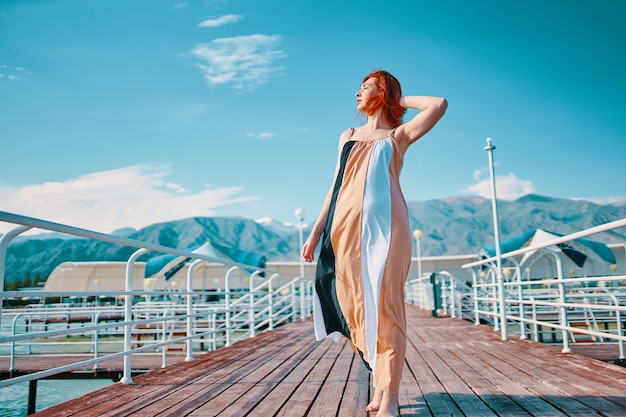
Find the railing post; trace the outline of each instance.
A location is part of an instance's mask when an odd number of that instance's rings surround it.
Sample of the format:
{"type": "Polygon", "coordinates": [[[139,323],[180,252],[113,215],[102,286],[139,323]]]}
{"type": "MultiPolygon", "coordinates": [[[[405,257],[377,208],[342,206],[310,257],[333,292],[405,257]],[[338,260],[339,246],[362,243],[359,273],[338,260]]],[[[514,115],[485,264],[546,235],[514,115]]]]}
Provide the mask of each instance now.
{"type": "MultiPolygon", "coordinates": [[[[94,359],[98,358],[99,354],[99,332],[96,328],[93,333],[93,340],[92,338],[93,347],[94,359]]],[[[100,316],[100,312],[98,312],[93,316],[92,323],[94,326],[98,324],[99,316],[100,316]]],[[[99,362],[96,362],[93,367],[94,371],[99,369],[99,362]]]]}
{"type": "Polygon", "coordinates": [[[161,327],[162,331],[161,338],[161,343],[163,343],[161,350],[162,361],[161,368],[165,368],[167,365],[167,353],[168,347],[165,343],[167,340],[167,326],[168,322],[167,318],[169,314],[169,310],[165,309],[162,315],[163,320],[161,327]]]}
{"type": "Polygon", "coordinates": [[[132,384],[131,361],[131,356],[128,352],[132,349],[132,330],[133,324],[129,323],[133,320],[132,313],[132,307],[133,297],[130,293],[132,292],[133,272],[135,261],[141,256],[149,252],[148,250],[143,248],[134,252],[130,257],[127,263],[126,269],[125,289],[126,293],[124,296],[124,319],[126,323],[124,327],[124,352],[126,353],[124,356],[124,365],[123,376],[119,381],[125,384],[132,384]]]}
{"type": "Polygon", "coordinates": [[[305,310],[304,312],[305,298],[305,287],[304,289],[305,280],[304,276],[301,276],[300,279],[299,283],[300,283],[299,287],[300,295],[300,314],[301,320],[303,323],[306,319],[305,310]]]}
{"type": "Polygon", "coordinates": [[[456,318],[456,312],[455,289],[456,283],[455,285],[454,279],[451,275],[449,278],[450,286],[450,291],[451,307],[450,316],[454,318],[455,316],[456,318]]]}
{"type": "Polygon", "coordinates": [[[537,308],[534,297],[530,297],[529,299],[531,302],[532,309],[533,331],[533,340],[536,342],[540,341],[539,340],[539,331],[537,321],[537,308]]]}
{"type": "Polygon", "coordinates": [[[472,269],[473,284],[472,286],[474,301],[474,313],[475,325],[479,325],[480,323],[479,303],[478,300],[478,287],[477,274],[475,269],[472,269]]]}
{"type": "Polygon", "coordinates": [[[444,315],[448,315],[448,301],[446,283],[445,276],[441,281],[441,293],[440,295],[443,311],[442,311],[444,315]]]}
{"type": "Polygon", "coordinates": [[[216,336],[217,319],[215,310],[211,310],[211,325],[212,333],[211,331],[212,339],[211,337],[212,345],[211,343],[212,349],[213,351],[217,350],[217,334],[216,336]]]}
{"type": "Polygon", "coordinates": [[[559,255],[553,250],[549,248],[545,248],[545,250],[552,254],[556,261],[557,277],[558,282],[557,286],[559,294],[559,308],[560,324],[562,327],[562,342],[563,346],[562,353],[571,353],[569,334],[566,328],[568,325],[568,320],[567,309],[565,306],[566,297],[562,261],[559,255]]]}
{"type": "Polygon", "coordinates": [[[231,339],[231,327],[230,296],[230,277],[232,272],[238,268],[234,267],[227,271],[225,278],[225,323],[226,327],[225,332],[226,341],[225,342],[225,346],[228,347],[232,346],[231,339]]]}
{"type": "MultiPolygon", "coordinates": [[[[14,371],[16,370],[15,365],[15,359],[16,353],[15,351],[16,343],[13,339],[13,341],[11,341],[10,358],[10,364],[9,369],[10,371],[14,371]]],[[[13,319],[12,324],[11,336],[14,336],[16,333],[17,320],[23,315],[17,313],[13,319]]]]}
{"type": "MultiPolygon", "coordinates": [[[[623,336],[624,335],[624,331],[622,325],[621,314],[619,309],[616,309],[616,322],[619,336],[623,336]]],[[[618,342],[619,355],[619,359],[623,361],[625,358],[624,345],[624,341],[620,339],[618,342]]],[[[617,301],[616,304],[618,304],[617,301]]]]}
{"type": "Polygon", "coordinates": [[[524,320],[525,318],[525,307],[522,280],[521,268],[520,268],[519,263],[516,267],[518,282],[518,301],[520,321],[520,340],[527,340],[526,331],[526,324],[524,320]]]}
{"type": "Polygon", "coordinates": [[[196,267],[204,262],[204,260],[198,259],[193,262],[189,267],[187,273],[187,294],[186,298],[187,308],[187,322],[186,320],[187,334],[186,353],[185,362],[191,362],[195,360],[192,353],[193,347],[192,345],[193,341],[192,335],[193,333],[193,316],[192,318],[193,310],[192,306],[193,277],[193,271],[196,267]]]}
{"type": "Polygon", "coordinates": [[[315,283],[312,279],[308,281],[308,287],[307,296],[308,300],[307,315],[313,315],[314,305],[314,287],[315,283]]]}
{"type": "MultiPolygon", "coordinates": [[[[4,287],[6,264],[6,253],[8,246],[13,238],[22,233],[32,228],[33,227],[21,225],[14,228],[0,237],[0,324],[1,322],[1,316],[3,305],[3,299],[2,292],[4,291],[4,287]]],[[[1,325],[0,327],[0,335],[1,333],[1,325]]]]}
{"type": "Polygon", "coordinates": [[[274,279],[277,275],[278,274],[274,274],[270,277],[268,285],[269,307],[269,330],[274,330],[274,294],[273,283],[274,279]]]}
{"type": "Polygon", "coordinates": [[[492,300],[491,304],[492,306],[492,314],[494,321],[494,326],[493,331],[500,331],[500,318],[498,312],[498,294],[496,278],[497,273],[490,267],[491,282],[492,300]]]}
{"type": "Polygon", "coordinates": [[[296,292],[295,282],[292,281],[291,286],[291,294],[290,298],[291,302],[292,320],[294,323],[297,319],[296,298],[295,290],[296,292]]]}
{"type": "Polygon", "coordinates": [[[255,295],[256,289],[254,283],[254,279],[260,276],[261,271],[257,270],[250,275],[250,285],[249,294],[250,298],[249,311],[249,321],[250,337],[256,337],[256,325],[255,302],[255,295]]]}

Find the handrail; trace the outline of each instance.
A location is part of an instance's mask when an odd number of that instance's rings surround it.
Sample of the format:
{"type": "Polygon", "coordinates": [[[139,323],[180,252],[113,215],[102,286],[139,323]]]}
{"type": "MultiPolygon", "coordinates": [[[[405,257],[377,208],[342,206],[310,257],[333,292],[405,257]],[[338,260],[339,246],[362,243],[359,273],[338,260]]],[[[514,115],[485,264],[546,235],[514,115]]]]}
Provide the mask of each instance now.
{"type": "MultiPolygon", "coordinates": [[[[562,353],[571,353],[572,344],[580,342],[581,336],[586,343],[597,341],[616,344],[619,350],[619,360],[625,360],[624,350],[626,339],[623,317],[626,313],[626,274],[616,274],[615,265],[611,266],[612,274],[565,278],[561,253],[550,247],[570,240],[626,226],[626,219],[622,219],[518,250],[500,255],[514,264],[499,274],[494,265],[495,257],[464,264],[462,269],[470,269],[473,278],[470,290],[444,271],[434,272],[435,282],[440,288],[438,308],[452,317],[462,317],[470,319],[477,325],[484,323],[491,324],[495,330],[511,331],[518,334],[521,339],[526,339],[528,334],[532,334],[534,340],[562,344],[562,353]],[[539,249],[554,264],[555,272],[550,271],[551,276],[544,278],[531,277],[526,265],[528,276],[522,277],[522,267],[515,256],[539,249]],[[473,316],[459,314],[453,306],[464,306],[473,312],[473,316]],[[546,333],[550,339],[543,340],[546,333]]],[[[406,286],[408,301],[413,302],[430,290],[427,283],[430,277],[416,277],[408,280],[406,286]]]]}
{"type": "MultiPolygon", "coordinates": [[[[160,317],[117,322],[87,325],[76,328],[69,328],[40,332],[32,332],[25,334],[17,334],[12,336],[0,338],[0,343],[32,340],[43,337],[66,335],[79,333],[84,334],[89,332],[103,330],[111,328],[128,327],[138,324],[163,323],[162,329],[166,328],[165,322],[175,322],[192,317],[202,317],[208,314],[222,314],[227,311],[221,307],[209,312],[200,312],[189,315],[185,314],[174,314],[174,310],[166,309],[160,317]]],[[[121,356],[128,357],[132,354],[184,341],[190,341],[198,336],[192,332],[184,336],[169,340],[165,340],[140,347],[125,347],[121,353],[97,356],[90,360],[76,363],[5,380],[0,382],[0,387],[6,386],[21,382],[37,379],[72,370],[87,365],[96,364],[102,361],[116,358],[121,356]]],[[[242,326],[253,326],[256,320],[254,313],[245,322],[238,326],[222,329],[228,332],[238,331],[242,326]]],[[[40,316],[42,312],[33,310],[27,313],[16,313],[14,323],[21,317],[32,315],[40,316]]],[[[289,303],[290,310],[288,316],[292,315],[291,311],[299,306],[299,300],[297,304],[289,303]]],[[[13,349],[11,361],[11,370],[15,370],[14,363],[15,352],[13,349]]],[[[299,277],[281,287],[281,289],[295,282],[301,282],[299,277]]],[[[180,312],[185,309],[185,305],[180,305],[180,312]]],[[[192,295],[196,293],[192,291],[183,295],[192,295]]],[[[263,301],[267,301],[268,297],[263,297],[263,301]]],[[[260,304],[256,303],[252,311],[260,304]]],[[[141,291],[134,291],[137,295],[141,291]]],[[[58,313],[51,310],[51,314],[58,313]]],[[[269,320],[276,320],[271,316],[269,320]]],[[[132,383],[122,380],[123,383],[132,383]]],[[[240,310],[236,306],[235,311],[240,310]]],[[[82,307],[81,312],[86,311],[82,307]]],[[[291,300],[290,296],[285,298],[291,300]]],[[[93,313],[97,313],[94,309],[93,313]]]]}
{"type": "MultiPolygon", "coordinates": [[[[248,269],[252,266],[241,263],[215,258],[202,254],[151,243],[129,238],[112,235],[81,228],[66,225],[2,211],[0,211],[0,221],[28,226],[31,228],[36,228],[58,232],[76,236],[98,240],[110,243],[158,252],[166,253],[208,261],[248,269]]],[[[279,271],[254,266],[253,268],[264,272],[279,273],[279,271]]],[[[0,278],[3,284],[4,274],[0,278]]]]}
{"type": "MultiPolygon", "coordinates": [[[[0,387],[51,376],[93,364],[95,370],[102,361],[122,357],[124,361],[122,383],[131,384],[131,354],[162,348],[163,357],[162,366],[166,366],[166,350],[168,345],[185,342],[186,346],[186,361],[193,360],[193,341],[210,334],[215,348],[217,332],[224,333],[226,347],[242,336],[245,327],[249,336],[254,337],[260,327],[267,323],[270,330],[277,325],[300,315],[304,318],[313,308],[303,308],[313,304],[313,291],[309,281],[300,276],[292,279],[275,289],[275,281],[282,276],[278,271],[214,258],[209,256],[132,239],[107,234],[0,211],[0,220],[19,225],[0,238],[0,260],[4,260],[7,247],[12,238],[33,227],[116,244],[138,248],[126,262],[125,291],[0,291],[0,298],[11,296],[50,297],[93,297],[97,295],[122,296],[122,305],[105,311],[95,303],[91,307],[29,308],[4,313],[13,316],[11,336],[0,335],[0,345],[11,343],[11,369],[15,371],[16,343],[26,341],[29,345],[37,339],[70,334],[91,335],[94,358],[0,381],[0,387]],[[161,304],[151,301],[134,303],[135,298],[140,297],[165,295],[172,296],[168,291],[146,291],[132,290],[133,264],[137,259],[149,251],[167,253],[194,259],[192,266],[196,266],[204,262],[223,264],[229,268],[224,277],[226,291],[218,293],[224,296],[224,304],[205,304],[195,301],[195,297],[216,293],[211,291],[194,291],[191,285],[193,281],[193,267],[188,268],[186,291],[178,290],[176,301],[161,304]],[[67,328],[54,328],[38,331],[31,326],[22,333],[17,333],[17,321],[36,317],[44,317],[60,313],[67,314],[67,328]],[[105,330],[116,333],[123,329],[123,347],[117,352],[100,356],[99,342],[100,332],[105,330]],[[151,327],[155,323],[154,331],[161,331],[161,340],[148,343],[133,341],[134,329],[138,325],[151,327]],[[249,290],[236,292],[242,297],[231,302],[232,294],[229,283],[235,271],[242,271],[250,281],[249,290]],[[108,311],[123,314],[123,319],[100,323],[99,318],[108,311]],[[69,323],[76,312],[87,316],[78,325],[69,323]],[[174,333],[181,323],[185,323],[184,335],[178,335],[174,333]],[[211,327],[199,329],[197,320],[205,320],[211,327]],[[295,298],[297,286],[301,288],[299,298],[295,298]],[[260,277],[262,273],[270,275],[269,279],[260,277]],[[289,294],[282,294],[286,287],[290,288],[289,294]],[[244,299],[250,303],[243,309],[244,299]],[[246,270],[254,270],[250,275],[246,270]],[[140,318],[145,311],[146,317],[140,318]],[[246,318],[240,315],[245,312],[246,318]]],[[[0,290],[4,287],[4,261],[0,267],[0,290]]]]}

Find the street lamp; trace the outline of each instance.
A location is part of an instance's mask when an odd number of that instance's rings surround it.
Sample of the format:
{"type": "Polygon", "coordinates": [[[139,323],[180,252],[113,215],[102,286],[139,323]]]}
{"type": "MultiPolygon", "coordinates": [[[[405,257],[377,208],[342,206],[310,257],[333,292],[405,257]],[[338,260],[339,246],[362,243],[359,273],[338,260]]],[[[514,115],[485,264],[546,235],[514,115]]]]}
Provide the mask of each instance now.
{"type": "Polygon", "coordinates": [[[421,251],[420,240],[423,235],[422,231],[418,229],[414,230],[413,235],[416,240],[416,247],[417,265],[418,279],[422,277],[422,272],[421,251]]]}
{"type": "Polygon", "coordinates": [[[492,143],[492,139],[487,137],[486,141],[487,145],[483,149],[488,152],[492,197],[492,207],[494,234],[495,241],[496,257],[497,289],[498,287],[499,296],[501,328],[501,340],[508,340],[508,334],[506,314],[506,310],[502,272],[502,265],[500,241],[499,229],[499,225],[497,205],[496,184],[494,164],[493,155],[493,151],[497,148],[492,143]]]}
{"type": "Polygon", "coordinates": [[[300,296],[300,311],[301,319],[303,322],[306,320],[304,308],[305,301],[304,286],[304,259],[302,254],[303,248],[303,221],[305,217],[305,210],[301,208],[295,209],[295,216],[299,223],[299,248],[300,270],[300,286],[299,290],[300,296]]]}
{"type": "Polygon", "coordinates": [[[295,209],[295,216],[299,223],[299,249],[300,257],[299,255],[300,263],[300,276],[304,278],[304,260],[302,256],[303,244],[303,221],[305,217],[305,210],[301,208],[295,209]]]}

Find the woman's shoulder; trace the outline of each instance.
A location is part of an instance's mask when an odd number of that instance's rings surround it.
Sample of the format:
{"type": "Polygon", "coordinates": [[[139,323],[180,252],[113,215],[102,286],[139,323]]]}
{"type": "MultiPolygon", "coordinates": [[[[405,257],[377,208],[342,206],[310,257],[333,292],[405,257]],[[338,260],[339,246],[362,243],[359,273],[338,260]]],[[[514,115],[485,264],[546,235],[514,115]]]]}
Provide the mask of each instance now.
{"type": "Polygon", "coordinates": [[[345,142],[347,141],[354,135],[355,129],[354,127],[349,127],[342,132],[340,136],[340,142],[345,142]]]}
{"type": "Polygon", "coordinates": [[[355,128],[353,127],[349,127],[342,132],[341,137],[350,137],[354,134],[355,130],[355,128]]]}

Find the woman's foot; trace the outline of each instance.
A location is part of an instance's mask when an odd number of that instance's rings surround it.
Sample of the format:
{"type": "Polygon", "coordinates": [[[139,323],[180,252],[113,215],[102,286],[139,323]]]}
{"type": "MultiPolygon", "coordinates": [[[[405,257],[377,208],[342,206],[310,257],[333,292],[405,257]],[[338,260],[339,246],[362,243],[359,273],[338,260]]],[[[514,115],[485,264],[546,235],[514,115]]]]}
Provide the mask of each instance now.
{"type": "Polygon", "coordinates": [[[376,388],[375,389],[375,390],[373,398],[371,402],[367,405],[366,410],[367,412],[371,412],[378,411],[380,407],[382,399],[383,393],[383,391],[376,388]]]}
{"type": "Polygon", "coordinates": [[[398,394],[390,394],[386,392],[382,392],[382,397],[376,417],[394,417],[398,416],[398,394]]]}

